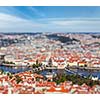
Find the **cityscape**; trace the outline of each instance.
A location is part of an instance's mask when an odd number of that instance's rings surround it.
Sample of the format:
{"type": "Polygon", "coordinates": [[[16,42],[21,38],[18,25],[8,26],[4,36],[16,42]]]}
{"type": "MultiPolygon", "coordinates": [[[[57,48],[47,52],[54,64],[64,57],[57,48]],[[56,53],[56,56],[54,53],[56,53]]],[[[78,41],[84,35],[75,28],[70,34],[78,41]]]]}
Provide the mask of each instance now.
{"type": "Polygon", "coordinates": [[[11,7],[0,7],[0,94],[100,94],[100,26],[100,17],[99,15],[100,7],[61,7],[38,7],[40,6],[34,7],[15,7],[9,6],[11,7]]]}
{"type": "Polygon", "coordinates": [[[0,74],[0,93],[9,93],[30,94],[35,94],[42,93],[40,94],[49,93],[80,93],[78,94],[85,93],[83,94],[92,93],[100,93],[100,80],[99,82],[100,76],[100,34],[98,33],[95,34],[91,33],[38,33],[29,33],[25,34],[25,33],[16,34],[12,33],[13,34],[0,34],[0,47],[1,45],[0,52],[1,59],[0,74]]]}

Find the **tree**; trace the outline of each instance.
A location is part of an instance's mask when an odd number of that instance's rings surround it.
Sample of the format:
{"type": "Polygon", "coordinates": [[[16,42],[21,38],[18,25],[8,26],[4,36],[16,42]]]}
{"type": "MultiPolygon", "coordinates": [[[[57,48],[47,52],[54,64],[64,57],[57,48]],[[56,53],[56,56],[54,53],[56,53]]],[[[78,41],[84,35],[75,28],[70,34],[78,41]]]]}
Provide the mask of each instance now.
{"type": "Polygon", "coordinates": [[[17,78],[16,81],[18,85],[22,80],[21,78],[17,78]]]}
{"type": "Polygon", "coordinates": [[[87,64],[85,64],[84,67],[87,67],[87,64]]]}
{"type": "Polygon", "coordinates": [[[66,80],[66,76],[64,74],[61,78],[61,82],[65,82],[66,80]]]}
{"type": "Polygon", "coordinates": [[[50,58],[48,62],[48,64],[51,68],[52,66],[52,59],[50,58]]]}
{"type": "Polygon", "coordinates": [[[11,79],[14,77],[11,75],[8,77],[11,79]]]}
{"type": "Polygon", "coordinates": [[[37,66],[39,64],[38,60],[37,58],[36,62],[37,66]]]}
{"type": "Polygon", "coordinates": [[[36,68],[36,65],[34,64],[31,66],[34,68],[36,68]]]}
{"type": "Polygon", "coordinates": [[[17,74],[15,77],[15,79],[17,84],[20,84],[18,83],[22,82],[21,76],[20,78],[17,74]]]}
{"type": "Polygon", "coordinates": [[[62,83],[60,82],[70,81],[74,84],[76,84],[81,85],[85,83],[86,84],[90,87],[94,86],[95,85],[100,85],[100,81],[99,80],[95,81],[94,81],[89,78],[85,78],[78,75],[73,75],[75,74],[70,75],[66,74],[68,75],[64,74],[57,74],[54,78],[53,76],[53,81],[57,83],[58,84],[62,83]]]}
{"type": "Polygon", "coordinates": [[[37,77],[36,76],[36,81],[39,81],[41,79],[37,77]]]}
{"type": "Polygon", "coordinates": [[[60,84],[61,83],[60,80],[55,80],[56,84],[60,84]]]}
{"type": "Polygon", "coordinates": [[[1,75],[5,72],[1,69],[0,72],[1,75]]]}

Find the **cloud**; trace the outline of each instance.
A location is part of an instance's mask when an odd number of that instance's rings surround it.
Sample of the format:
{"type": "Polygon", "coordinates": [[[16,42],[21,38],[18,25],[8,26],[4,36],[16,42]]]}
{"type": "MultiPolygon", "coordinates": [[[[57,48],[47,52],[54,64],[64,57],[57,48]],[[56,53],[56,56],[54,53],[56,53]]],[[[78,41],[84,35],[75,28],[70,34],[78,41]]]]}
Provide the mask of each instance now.
{"type": "Polygon", "coordinates": [[[0,13],[0,32],[5,31],[3,32],[7,32],[12,31],[10,32],[15,31],[16,33],[16,31],[20,32],[21,31],[25,31],[23,32],[28,31],[30,31],[28,32],[33,31],[36,29],[40,27],[40,28],[44,25],[42,23],[38,23],[28,20],[14,16],[8,14],[0,13]]]}
{"type": "Polygon", "coordinates": [[[51,21],[51,23],[56,25],[63,26],[67,26],[80,23],[79,21],[51,21]]]}
{"type": "Polygon", "coordinates": [[[35,19],[33,18],[32,20],[23,18],[9,14],[4,13],[0,13],[0,32],[38,32],[36,31],[40,32],[38,31],[44,32],[48,31],[53,32],[72,32],[70,31],[74,32],[83,31],[87,31],[87,32],[91,31],[95,32],[100,31],[100,21],[99,17],[98,19],[81,18],[80,19],[76,18],[51,18],[35,19]]]}
{"type": "Polygon", "coordinates": [[[43,17],[41,18],[45,17],[45,14],[34,7],[30,6],[25,6],[21,7],[17,6],[19,7],[13,6],[8,6],[4,7],[0,7],[0,13],[10,14],[11,15],[23,18],[27,19],[31,19],[35,17],[33,16],[39,17],[43,17]]]}
{"type": "Polygon", "coordinates": [[[26,7],[30,10],[28,11],[32,11],[31,12],[36,14],[37,15],[41,17],[45,17],[45,14],[42,12],[41,12],[37,9],[31,6],[26,7]]]}
{"type": "Polygon", "coordinates": [[[50,19],[48,20],[47,18],[48,24],[47,24],[50,28],[48,29],[54,30],[52,31],[61,32],[100,32],[100,26],[99,28],[100,24],[100,19],[98,18],[99,19],[94,18],[94,19],[85,18],[81,19],[80,17],[80,19],[76,18],[68,18],[70,19],[64,18],[59,19],[61,18],[56,19],[58,18],[54,19],[50,19]],[[52,27],[52,29],[51,28],[52,27]]]}
{"type": "Polygon", "coordinates": [[[8,6],[4,7],[0,7],[0,13],[3,13],[15,16],[25,18],[30,18],[30,16],[29,15],[24,13],[24,12],[20,10],[16,7],[12,6],[8,6]]]}
{"type": "Polygon", "coordinates": [[[62,20],[63,21],[59,20],[61,21],[57,20],[59,21],[55,20],[57,21],[51,21],[52,24],[63,26],[66,26],[73,25],[71,26],[76,25],[92,25],[99,24],[100,26],[100,21],[98,20],[99,21],[95,20],[97,21],[89,20],[64,20],[66,21],[62,20]]]}

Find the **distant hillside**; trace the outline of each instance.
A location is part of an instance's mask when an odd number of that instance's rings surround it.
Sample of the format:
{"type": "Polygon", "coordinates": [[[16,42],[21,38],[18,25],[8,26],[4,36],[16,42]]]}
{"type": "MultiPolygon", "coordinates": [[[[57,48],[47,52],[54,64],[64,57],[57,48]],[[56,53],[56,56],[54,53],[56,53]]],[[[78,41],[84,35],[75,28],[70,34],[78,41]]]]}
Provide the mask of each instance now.
{"type": "Polygon", "coordinates": [[[0,34],[11,35],[24,35],[22,34],[33,35],[42,34],[42,32],[10,32],[8,33],[0,33],[0,34]]]}
{"type": "Polygon", "coordinates": [[[79,42],[81,41],[74,38],[71,39],[70,37],[60,36],[59,36],[56,34],[50,34],[52,35],[47,35],[46,34],[47,38],[57,40],[61,41],[63,43],[69,43],[67,44],[72,43],[75,41],[75,42],[79,42]]]}
{"type": "Polygon", "coordinates": [[[94,38],[100,38],[100,35],[90,35],[94,38]]]}

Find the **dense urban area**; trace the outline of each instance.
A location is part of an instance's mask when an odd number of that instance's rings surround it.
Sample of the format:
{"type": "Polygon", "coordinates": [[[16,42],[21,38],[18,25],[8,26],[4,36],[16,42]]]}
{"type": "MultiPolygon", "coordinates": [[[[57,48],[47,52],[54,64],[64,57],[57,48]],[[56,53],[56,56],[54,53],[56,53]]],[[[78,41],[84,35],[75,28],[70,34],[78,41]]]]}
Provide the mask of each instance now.
{"type": "Polygon", "coordinates": [[[3,94],[42,94],[55,93],[76,94],[99,94],[100,92],[100,33],[87,33],[83,32],[79,33],[80,32],[72,33],[56,33],[48,32],[44,33],[39,32],[35,33],[0,33],[0,93],[3,94]]]}

